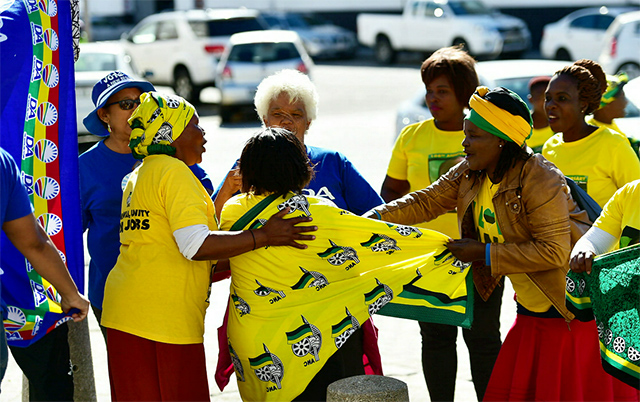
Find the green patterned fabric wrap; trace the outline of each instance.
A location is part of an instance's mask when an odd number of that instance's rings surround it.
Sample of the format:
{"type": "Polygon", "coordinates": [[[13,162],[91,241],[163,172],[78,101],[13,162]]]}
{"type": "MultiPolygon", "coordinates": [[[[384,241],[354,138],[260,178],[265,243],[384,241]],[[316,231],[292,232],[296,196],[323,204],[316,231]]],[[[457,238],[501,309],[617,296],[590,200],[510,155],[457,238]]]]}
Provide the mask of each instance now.
{"type": "Polygon", "coordinates": [[[640,390],[640,244],[595,257],[591,275],[571,273],[567,275],[567,301],[569,307],[579,308],[583,316],[591,307],[597,326],[603,367],[609,374],[640,390]]]}

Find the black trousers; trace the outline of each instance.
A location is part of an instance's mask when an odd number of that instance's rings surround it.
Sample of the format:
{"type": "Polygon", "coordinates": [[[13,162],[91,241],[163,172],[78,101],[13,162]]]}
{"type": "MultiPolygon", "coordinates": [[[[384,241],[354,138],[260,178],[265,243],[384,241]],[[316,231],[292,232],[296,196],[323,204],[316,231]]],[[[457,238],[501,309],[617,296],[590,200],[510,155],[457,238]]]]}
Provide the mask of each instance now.
{"type": "MultiPolygon", "coordinates": [[[[469,351],[471,372],[478,401],[482,401],[494,365],[501,347],[500,326],[500,318],[501,304],[504,288],[504,277],[487,301],[483,301],[474,287],[474,319],[471,329],[462,329],[464,340],[469,351]]],[[[431,401],[454,401],[454,396],[457,371],[457,358],[456,343],[458,328],[454,326],[420,322],[422,341],[422,360],[423,370],[431,401]]]]}
{"type": "Polygon", "coordinates": [[[73,374],[71,365],[68,338],[68,325],[64,323],[47,334],[30,346],[25,348],[10,346],[11,352],[15,360],[29,381],[29,401],[73,401],[74,389],[73,374]]]}
{"type": "Polygon", "coordinates": [[[341,379],[357,375],[365,375],[363,360],[363,330],[358,328],[348,339],[342,347],[333,354],[318,373],[314,377],[303,392],[294,399],[294,401],[326,401],[326,395],[327,387],[332,383],[341,379]]]}

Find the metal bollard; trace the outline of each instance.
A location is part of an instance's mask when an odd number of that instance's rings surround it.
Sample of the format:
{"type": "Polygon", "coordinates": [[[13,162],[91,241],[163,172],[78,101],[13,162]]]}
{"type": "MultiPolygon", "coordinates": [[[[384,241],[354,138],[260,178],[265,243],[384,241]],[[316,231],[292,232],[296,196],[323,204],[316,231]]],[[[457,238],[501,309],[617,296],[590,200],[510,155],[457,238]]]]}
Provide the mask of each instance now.
{"type": "Polygon", "coordinates": [[[391,401],[404,402],[409,402],[408,387],[404,382],[394,378],[376,375],[360,375],[342,379],[334,382],[327,387],[327,402],[387,402],[391,401]]]}

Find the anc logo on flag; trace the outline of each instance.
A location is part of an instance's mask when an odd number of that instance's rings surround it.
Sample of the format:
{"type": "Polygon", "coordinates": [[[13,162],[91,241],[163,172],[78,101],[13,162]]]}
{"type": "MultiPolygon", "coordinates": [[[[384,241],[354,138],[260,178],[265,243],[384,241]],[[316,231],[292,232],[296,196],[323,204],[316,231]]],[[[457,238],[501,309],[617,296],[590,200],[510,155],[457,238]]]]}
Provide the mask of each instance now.
{"type": "Polygon", "coordinates": [[[251,309],[247,302],[236,294],[238,293],[235,293],[231,295],[231,296],[234,306],[239,313],[241,317],[245,315],[250,313],[251,309]]]}
{"type": "Polygon", "coordinates": [[[370,316],[372,316],[382,308],[386,304],[393,299],[393,293],[392,289],[388,286],[382,283],[376,278],[377,286],[373,288],[370,292],[364,294],[365,300],[365,304],[368,305],[368,311],[370,316]]]}
{"type": "Polygon", "coordinates": [[[277,206],[278,210],[282,210],[286,208],[286,207],[290,207],[290,211],[287,213],[289,214],[293,213],[298,210],[302,211],[306,216],[311,216],[309,209],[309,203],[307,199],[304,195],[299,194],[293,196],[286,201],[282,203],[277,206]]]}
{"type": "Polygon", "coordinates": [[[345,307],[346,313],[346,317],[342,319],[338,324],[332,325],[332,338],[334,338],[335,347],[340,348],[344,344],[349,337],[353,333],[361,327],[357,319],[349,312],[348,308],[345,307]]]}
{"type": "Polygon", "coordinates": [[[360,243],[364,247],[369,248],[374,252],[386,252],[387,254],[391,254],[395,251],[401,250],[397,245],[397,241],[383,234],[379,234],[373,233],[370,239],[366,242],[360,243]]]}
{"type": "Polygon", "coordinates": [[[264,382],[271,382],[276,384],[277,389],[281,389],[281,382],[284,375],[284,368],[282,362],[275,354],[271,353],[265,344],[263,344],[264,351],[266,352],[254,358],[249,358],[250,367],[253,369],[255,374],[258,379],[264,382]]]}
{"type": "Polygon", "coordinates": [[[244,373],[244,369],[238,355],[232,346],[231,343],[228,343],[229,351],[233,366],[239,381],[244,382],[245,380],[244,373]]]}
{"type": "Polygon", "coordinates": [[[290,345],[295,356],[299,357],[303,357],[309,354],[312,354],[316,362],[320,360],[318,354],[322,344],[322,338],[321,331],[315,326],[309,323],[304,316],[300,315],[304,324],[292,331],[286,332],[287,342],[290,345]]]}
{"type": "Polygon", "coordinates": [[[274,293],[281,297],[281,298],[285,298],[286,296],[285,292],[279,291],[262,285],[256,278],[255,281],[259,286],[258,288],[254,290],[254,292],[257,296],[261,296],[262,297],[267,296],[272,293],[274,293]]]}
{"type": "Polygon", "coordinates": [[[354,262],[345,268],[347,270],[353,267],[360,262],[357,254],[356,250],[350,247],[346,246],[339,246],[331,240],[329,240],[331,246],[322,253],[318,253],[316,254],[322,258],[326,258],[329,263],[336,266],[341,265],[350,260],[354,262]]]}
{"type": "Polygon", "coordinates": [[[295,290],[298,290],[309,287],[315,287],[319,290],[325,287],[329,283],[325,276],[319,272],[313,271],[308,271],[302,267],[299,267],[303,273],[303,274],[296,284],[294,284],[291,288],[295,290]]]}
{"type": "Polygon", "coordinates": [[[452,298],[447,295],[448,294],[436,292],[421,288],[415,285],[418,280],[422,278],[422,274],[418,268],[416,271],[417,276],[412,281],[405,285],[403,285],[403,291],[397,296],[406,299],[424,300],[428,301],[431,305],[440,307],[453,306],[461,306],[466,307],[467,303],[467,296],[461,296],[456,298],[452,298]]]}
{"type": "Polygon", "coordinates": [[[388,223],[387,224],[388,226],[397,232],[401,235],[405,237],[409,236],[413,233],[416,233],[415,234],[414,238],[418,238],[422,236],[423,233],[417,228],[416,227],[401,225],[396,225],[388,223]]]}

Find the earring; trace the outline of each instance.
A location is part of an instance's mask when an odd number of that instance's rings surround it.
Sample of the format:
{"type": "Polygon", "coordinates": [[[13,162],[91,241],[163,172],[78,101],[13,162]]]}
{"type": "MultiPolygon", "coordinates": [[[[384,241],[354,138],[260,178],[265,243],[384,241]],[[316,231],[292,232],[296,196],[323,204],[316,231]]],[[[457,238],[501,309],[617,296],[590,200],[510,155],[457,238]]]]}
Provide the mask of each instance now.
{"type": "Polygon", "coordinates": [[[501,148],[504,146],[501,144],[498,146],[501,148]]]}

